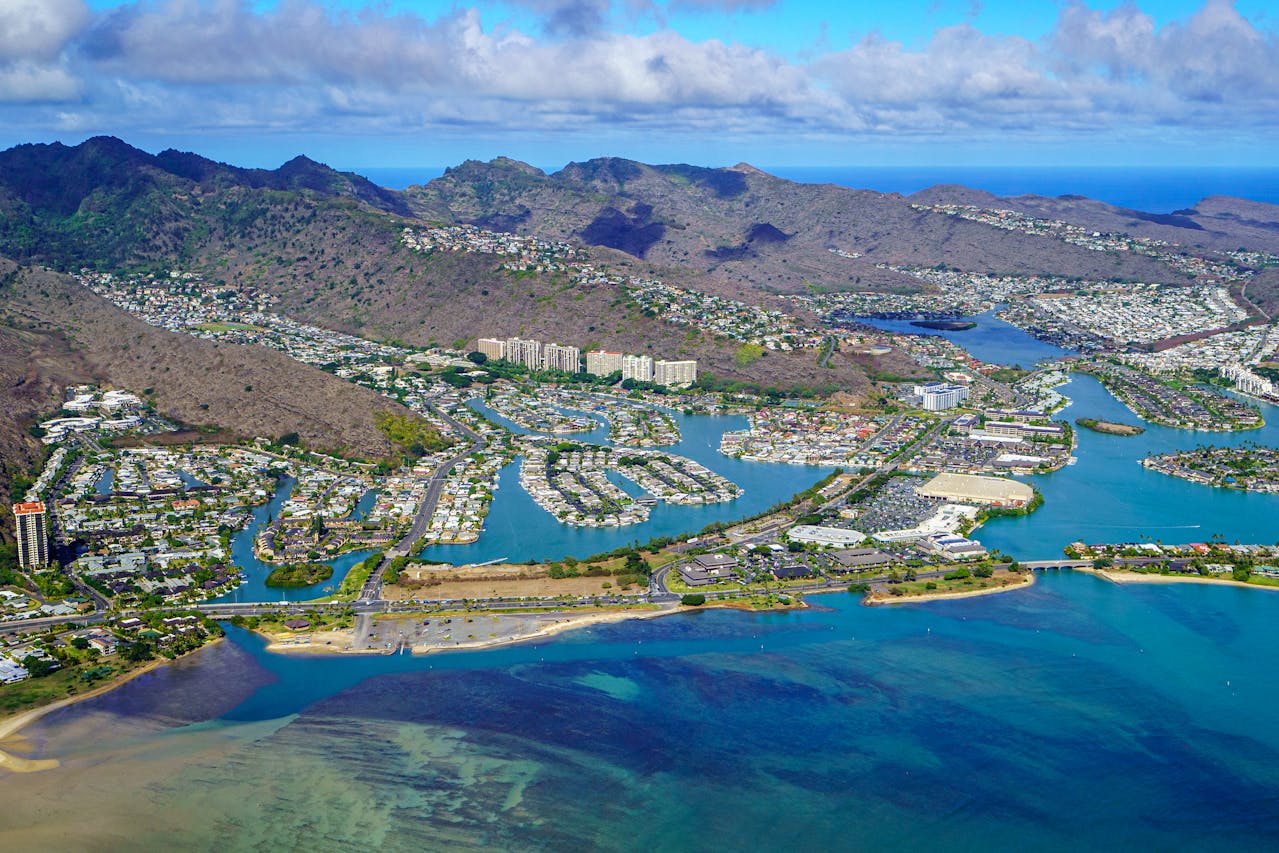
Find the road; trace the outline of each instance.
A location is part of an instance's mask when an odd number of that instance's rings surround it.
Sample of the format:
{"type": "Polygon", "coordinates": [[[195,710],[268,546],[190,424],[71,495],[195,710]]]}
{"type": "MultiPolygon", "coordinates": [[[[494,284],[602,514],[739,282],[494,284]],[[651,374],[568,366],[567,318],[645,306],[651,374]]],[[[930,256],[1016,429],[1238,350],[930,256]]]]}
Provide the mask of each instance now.
{"type": "Polygon", "coordinates": [[[484,441],[477,433],[433,405],[428,404],[433,412],[457,432],[470,441],[466,448],[436,467],[431,476],[416,515],[407,533],[393,546],[386,551],[383,560],[370,575],[359,596],[361,601],[374,601],[380,597],[386,567],[393,558],[410,554],[415,543],[425,535],[441,496],[443,487],[454,466],[472,454],[484,448],[484,441]]]}

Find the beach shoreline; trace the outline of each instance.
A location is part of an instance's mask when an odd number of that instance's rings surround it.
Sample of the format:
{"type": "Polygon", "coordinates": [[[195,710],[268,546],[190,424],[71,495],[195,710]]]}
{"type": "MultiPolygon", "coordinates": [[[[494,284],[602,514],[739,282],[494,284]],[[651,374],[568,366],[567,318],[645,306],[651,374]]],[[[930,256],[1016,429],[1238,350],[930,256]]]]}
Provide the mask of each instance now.
{"type": "Polygon", "coordinates": [[[1110,569],[1077,568],[1072,570],[1089,574],[1118,585],[1133,584],[1175,584],[1179,583],[1237,587],[1255,590],[1279,591],[1279,587],[1249,583],[1228,578],[1194,575],[1167,575],[1150,573],[1132,572],[1110,569]]]}
{"type": "Polygon", "coordinates": [[[220,637],[172,660],[161,658],[147,663],[87,692],[57,700],[51,703],[22,711],[0,720],[0,768],[16,773],[27,773],[57,768],[61,765],[59,759],[28,759],[13,755],[5,747],[10,739],[20,735],[21,730],[54,711],[106,694],[155,669],[174,663],[194,653],[223,641],[225,637],[220,637]]]}
{"type": "Polygon", "coordinates": [[[1035,581],[1033,572],[1027,571],[1022,573],[1021,583],[1008,584],[980,589],[952,592],[937,591],[919,595],[887,596],[879,597],[872,594],[865,597],[861,603],[865,606],[886,606],[931,601],[971,598],[1016,591],[1026,589],[1034,585],[1035,581]]]}
{"type": "MultiPolygon", "coordinates": [[[[412,654],[421,655],[450,651],[472,651],[489,649],[526,642],[600,624],[607,624],[635,619],[651,619],[704,608],[676,606],[659,610],[594,612],[583,614],[568,614],[548,624],[540,624],[529,632],[506,637],[485,639],[449,644],[417,644],[407,647],[412,654]]],[[[253,632],[268,640],[266,651],[279,654],[350,655],[384,655],[393,653],[384,648],[354,649],[349,646],[354,630],[346,630],[317,632],[318,636],[331,638],[331,644],[319,645],[312,642],[285,642],[289,635],[270,633],[259,630],[253,632]]],[[[555,611],[542,614],[529,614],[535,616],[556,617],[555,611]]],[[[298,634],[298,640],[312,635],[298,634]]]]}

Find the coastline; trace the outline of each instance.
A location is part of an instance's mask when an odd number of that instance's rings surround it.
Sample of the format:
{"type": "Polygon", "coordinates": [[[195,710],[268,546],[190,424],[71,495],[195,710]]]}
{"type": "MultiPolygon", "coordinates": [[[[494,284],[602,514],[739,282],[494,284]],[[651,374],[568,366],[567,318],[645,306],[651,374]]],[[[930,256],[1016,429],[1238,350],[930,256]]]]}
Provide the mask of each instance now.
{"type": "MultiPolygon", "coordinates": [[[[667,609],[636,611],[610,611],[563,615],[552,612],[539,614],[556,620],[538,626],[529,632],[507,637],[476,640],[447,645],[439,644],[419,644],[408,647],[412,654],[421,655],[447,651],[482,650],[521,643],[595,625],[638,619],[651,619],[705,608],[675,606],[667,609]]],[[[312,642],[285,642],[290,635],[276,634],[255,630],[257,634],[268,640],[266,651],[281,654],[350,655],[385,655],[389,653],[385,648],[355,649],[338,645],[318,645],[312,642]]],[[[353,636],[352,630],[318,632],[314,635],[302,634],[296,635],[298,640],[314,636],[330,638],[348,643],[353,636]]]]}
{"type": "Polygon", "coordinates": [[[432,645],[411,647],[413,654],[428,654],[436,652],[454,650],[477,650],[512,645],[600,624],[606,624],[632,620],[653,619],[699,608],[677,606],[673,608],[653,611],[633,612],[600,613],[585,615],[546,625],[529,634],[508,638],[464,643],[452,646],[432,645]]]}
{"type": "MultiPolygon", "coordinates": [[[[518,644],[596,625],[633,620],[649,620],[677,614],[716,609],[733,610],[752,613],[802,609],[809,605],[804,604],[765,609],[754,608],[735,600],[713,601],[697,606],[676,606],[653,610],[599,611],[581,614],[548,612],[543,614],[525,614],[532,616],[541,615],[555,620],[541,623],[527,633],[497,638],[482,639],[450,644],[418,644],[407,647],[413,655],[422,655],[450,651],[475,651],[518,644]]],[[[351,629],[294,635],[263,632],[259,629],[253,632],[269,641],[265,651],[281,654],[350,655],[385,655],[391,653],[384,648],[354,649],[348,645],[354,633],[351,629]],[[328,640],[324,645],[311,642],[288,642],[290,638],[328,640]]]]}
{"type": "Polygon", "coordinates": [[[1023,579],[1020,583],[989,587],[981,589],[953,592],[931,592],[919,595],[907,596],[891,596],[877,597],[872,593],[864,597],[862,602],[863,606],[887,606],[929,601],[939,601],[953,599],[970,598],[1022,590],[1033,586],[1035,582],[1034,573],[1026,570],[1022,575],[1023,579]]]}
{"type": "Polygon", "coordinates": [[[1198,575],[1167,575],[1126,571],[1109,569],[1076,568],[1071,570],[1089,574],[1118,585],[1147,583],[1148,584],[1194,584],[1228,586],[1257,590],[1279,591],[1279,587],[1244,582],[1226,578],[1207,577],[1198,575]]]}
{"type": "Polygon", "coordinates": [[[171,660],[162,658],[154,660],[88,692],[66,697],[45,705],[25,710],[0,720],[0,768],[15,773],[27,773],[57,768],[61,765],[59,759],[28,759],[13,755],[3,748],[10,739],[20,734],[21,730],[52,712],[108,693],[142,675],[182,659],[191,654],[223,641],[226,637],[218,637],[200,647],[171,660]]]}

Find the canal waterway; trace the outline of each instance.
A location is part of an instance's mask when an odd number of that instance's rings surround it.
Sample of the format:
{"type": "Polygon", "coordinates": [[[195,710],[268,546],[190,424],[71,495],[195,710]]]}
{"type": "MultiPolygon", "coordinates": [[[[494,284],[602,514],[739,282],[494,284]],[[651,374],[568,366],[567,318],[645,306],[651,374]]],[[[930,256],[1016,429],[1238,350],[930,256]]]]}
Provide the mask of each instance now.
{"type": "Polygon", "coordinates": [[[1259,403],[1267,424],[1262,429],[1234,432],[1205,432],[1168,428],[1142,421],[1091,377],[1074,373],[1069,384],[1057,389],[1073,402],[1057,416],[1072,422],[1079,416],[1142,425],[1146,431],[1138,436],[1111,436],[1075,426],[1078,438],[1077,463],[1052,473],[1025,478],[1044,494],[1044,506],[1027,517],[993,519],[974,534],[984,545],[1027,560],[1062,557],[1062,549],[1071,542],[1106,543],[1150,541],[1177,544],[1207,541],[1215,536],[1251,544],[1273,544],[1279,541],[1279,496],[1210,487],[1151,471],[1139,463],[1146,455],[1193,449],[1199,446],[1238,446],[1249,443],[1279,447],[1279,407],[1259,403]]]}
{"type": "Polygon", "coordinates": [[[781,613],[710,611],[587,629],[531,644],[453,654],[336,657],[268,654],[261,639],[232,628],[229,640],[94,699],[55,712],[25,731],[29,755],[58,757],[57,770],[1,777],[0,833],[14,849],[168,848],[176,837],[192,850],[329,849],[875,850],[1274,850],[1279,843],[1279,682],[1273,676],[1279,639],[1279,591],[1194,585],[1119,586],[1082,574],[1050,571],[1028,589],[989,597],[870,609],[845,593],[813,597],[814,609],[781,613]]]}
{"type": "MultiPolygon", "coordinates": [[[[500,468],[498,486],[480,540],[469,545],[436,545],[425,548],[419,555],[427,559],[453,563],[475,563],[504,559],[517,562],[532,560],[557,560],[565,556],[584,557],[656,538],[694,532],[713,522],[730,522],[758,513],[810,486],[830,473],[833,468],[742,461],[719,454],[719,440],[724,432],[749,428],[747,417],[688,415],[667,409],[681,431],[680,443],[657,449],[690,458],[743,487],[743,494],[734,501],[702,506],[655,505],[647,522],[615,528],[587,528],[563,524],[536,504],[519,483],[520,458],[500,468]]],[[[597,415],[588,412],[602,424],[590,432],[558,436],[565,441],[608,445],[608,428],[597,415]]],[[[496,414],[477,400],[468,404],[492,421],[522,435],[533,433],[496,414]]]]}
{"type": "MultiPolygon", "coordinates": [[[[991,520],[973,535],[986,546],[1026,560],[1056,559],[1071,542],[1103,543],[1147,541],[1180,544],[1205,541],[1217,535],[1229,542],[1272,544],[1279,540],[1279,496],[1208,487],[1150,471],[1139,464],[1148,455],[1207,446],[1237,446],[1248,443],[1279,446],[1279,407],[1259,403],[1267,424],[1262,429],[1237,432],[1205,432],[1168,428],[1142,421],[1092,377],[1072,373],[1070,383],[1057,389],[1073,402],[1055,416],[1069,421],[1084,417],[1138,424],[1146,429],[1141,435],[1129,437],[1106,435],[1078,427],[1077,463],[1052,473],[1024,478],[1044,494],[1044,506],[1029,516],[991,520]]],[[[1072,353],[1039,340],[988,312],[969,318],[979,325],[972,330],[956,332],[919,329],[906,320],[861,320],[877,327],[900,333],[939,335],[952,341],[986,362],[1028,365],[1072,353]]]]}
{"type": "MultiPolygon", "coordinates": [[[[351,567],[363,560],[372,551],[366,550],[348,552],[324,563],[333,567],[333,575],[328,580],[309,586],[285,589],[269,587],[264,582],[274,567],[258,559],[254,550],[254,542],[260,530],[278,516],[291,495],[297,480],[287,476],[280,479],[270,501],[252,509],[248,524],[231,538],[231,561],[247,578],[239,587],[222,596],[210,600],[214,603],[300,601],[321,597],[335,591],[351,567]]],[[[376,492],[371,490],[362,497],[355,510],[361,519],[376,500],[376,492]]]]}
{"type": "Polygon", "coordinates": [[[1019,365],[1028,369],[1041,362],[1075,354],[1074,352],[1039,340],[995,315],[996,308],[981,314],[956,319],[973,322],[977,325],[970,330],[956,331],[928,329],[912,325],[911,320],[895,320],[861,317],[852,318],[853,321],[894,333],[941,337],[963,348],[982,361],[1007,366],[1019,365]]]}

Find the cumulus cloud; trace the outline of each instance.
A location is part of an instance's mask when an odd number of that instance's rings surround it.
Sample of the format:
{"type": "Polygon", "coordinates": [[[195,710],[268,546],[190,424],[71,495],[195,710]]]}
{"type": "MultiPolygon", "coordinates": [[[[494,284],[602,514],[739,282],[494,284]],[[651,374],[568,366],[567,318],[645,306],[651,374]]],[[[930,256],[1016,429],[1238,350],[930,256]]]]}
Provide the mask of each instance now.
{"type": "Polygon", "coordinates": [[[284,0],[262,10],[248,0],[141,0],[92,14],[81,0],[0,0],[0,102],[77,101],[57,121],[101,122],[103,131],[182,126],[374,132],[470,127],[549,132],[630,126],[676,133],[902,134],[1036,132],[1178,124],[1202,129],[1279,124],[1279,44],[1225,0],[1208,0],[1191,16],[1163,27],[1131,3],[1102,12],[1077,1],[1063,7],[1053,33],[1040,40],[985,33],[969,23],[940,28],[924,46],[912,48],[874,34],[839,50],[824,46],[799,58],[715,39],[694,41],[665,26],[643,35],[615,31],[618,15],[661,15],[668,9],[732,12],[768,7],[774,0],[519,0],[539,16],[542,32],[526,33],[505,24],[485,28],[477,10],[460,6],[431,19],[374,5],[358,11],[338,11],[319,0],[284,0]]]}
{"type": "Polygon", "coordinates": [[[0,102],[29,104],[34,103],[63,102],[76,99],[82,91],[79,82],[65,60],[64,53],[90,20],[90,13],[82,0],[0,0],[0,102]]]}
{"type": "Polygon", "coordinates": [[[72,38],[78,34],[89,20],[89,11],[83,0],[0,0],[0,62],[20,60],[46,62],[56,59],[72,38]]]}

